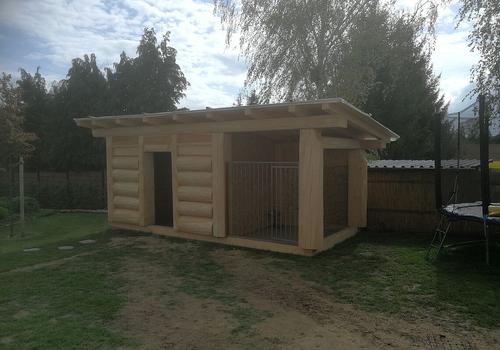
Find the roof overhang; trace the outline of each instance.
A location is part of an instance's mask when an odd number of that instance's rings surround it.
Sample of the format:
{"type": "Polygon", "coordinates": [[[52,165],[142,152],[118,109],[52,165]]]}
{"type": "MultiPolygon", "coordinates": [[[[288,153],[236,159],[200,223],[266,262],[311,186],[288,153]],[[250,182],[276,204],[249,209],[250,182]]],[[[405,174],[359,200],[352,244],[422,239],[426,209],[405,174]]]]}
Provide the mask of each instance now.
{"type": "Polygon", "coordinates": [[[375,120],[368,114],[363,112],[341,98],[332,98],[312,101],[260,105],[240,106],[224,108],[208,108],[204,110],[193,110],[113,116],[79,118],[75,119],[78,126],[91,129],[94,136],[98,137],[115,136],[125,136],[159,134],[171,134],[189,132],[244,132],[300,129],[309,128],[335,130],[341,135],[362,140],[380,140],[386,143],[397,140],[399,136],[375,120]]]}

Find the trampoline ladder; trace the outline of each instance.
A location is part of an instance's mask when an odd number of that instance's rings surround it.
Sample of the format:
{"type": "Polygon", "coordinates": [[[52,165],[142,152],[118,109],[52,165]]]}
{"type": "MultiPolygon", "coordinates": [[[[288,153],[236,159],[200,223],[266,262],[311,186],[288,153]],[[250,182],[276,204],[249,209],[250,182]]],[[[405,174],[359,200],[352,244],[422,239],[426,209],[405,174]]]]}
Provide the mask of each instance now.
{"type": "Polygon", "coordinates": [[[447,216],[441,215],[439,223],[436,229],[432,240],[429,246],[427,251],[426,258],[429,261],[433,261],[437,259],[439,255],[443,248],[446,237],[451,225],[451,222],[447,216]]]}

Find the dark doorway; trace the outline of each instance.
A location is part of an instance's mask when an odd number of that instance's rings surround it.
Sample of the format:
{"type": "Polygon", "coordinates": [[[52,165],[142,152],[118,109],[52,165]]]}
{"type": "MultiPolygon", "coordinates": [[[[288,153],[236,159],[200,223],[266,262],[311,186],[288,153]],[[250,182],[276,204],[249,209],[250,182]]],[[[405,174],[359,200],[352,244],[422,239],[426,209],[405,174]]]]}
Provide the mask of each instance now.
{"type": "Polygon", "coordinates": [[[155,224],[157,225],[173,227],[173,210],[172,187],[172,167],[171,152],[154,152],[154,183],[155,217],[155,224]]]}

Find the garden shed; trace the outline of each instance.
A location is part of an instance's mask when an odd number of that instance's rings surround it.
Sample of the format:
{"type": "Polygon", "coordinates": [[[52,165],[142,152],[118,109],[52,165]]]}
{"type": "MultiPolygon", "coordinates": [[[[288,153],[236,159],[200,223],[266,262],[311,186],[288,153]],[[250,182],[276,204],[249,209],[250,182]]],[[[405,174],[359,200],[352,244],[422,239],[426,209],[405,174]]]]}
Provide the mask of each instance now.
{"type": "Polygon", "coordinates": [[[367,162],[365,153],[366,149],[380,149],[398,138],[396,134],[341,98],[312,101],[166,112],[75,119],[79,126],[92,129],[93,136],[106,138],[108,213],[109,222],[116,227],[146,231],[165,235],[296,254],[311,255],[326,249],[354,235],[359,228],[366,226],[367,206],[367,162]]]}

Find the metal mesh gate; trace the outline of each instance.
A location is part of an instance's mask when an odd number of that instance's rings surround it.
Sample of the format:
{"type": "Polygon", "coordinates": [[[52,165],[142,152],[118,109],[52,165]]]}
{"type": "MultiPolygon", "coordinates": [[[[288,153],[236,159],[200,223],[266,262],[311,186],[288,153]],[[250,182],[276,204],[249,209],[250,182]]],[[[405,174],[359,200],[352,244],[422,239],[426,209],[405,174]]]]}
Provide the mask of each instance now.
{"type": "Polygon", "coordinates": [[[229,227],[231,235],[263,240],[278,241],[276,242],[296,244],[298,237],[298,162],[256,162],[234,161],[229,163],[229,227]]]}

